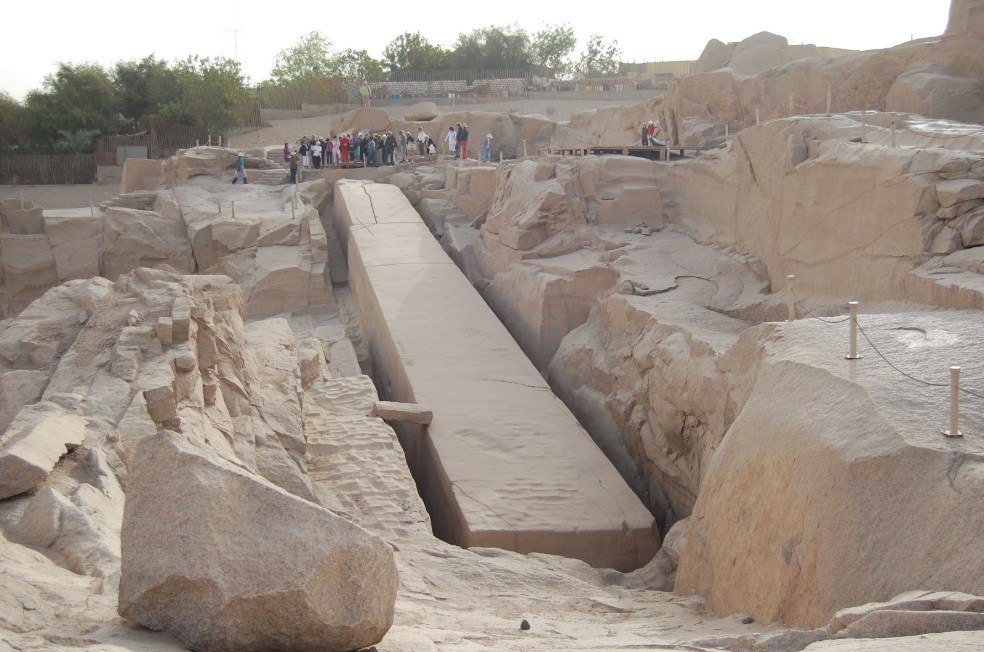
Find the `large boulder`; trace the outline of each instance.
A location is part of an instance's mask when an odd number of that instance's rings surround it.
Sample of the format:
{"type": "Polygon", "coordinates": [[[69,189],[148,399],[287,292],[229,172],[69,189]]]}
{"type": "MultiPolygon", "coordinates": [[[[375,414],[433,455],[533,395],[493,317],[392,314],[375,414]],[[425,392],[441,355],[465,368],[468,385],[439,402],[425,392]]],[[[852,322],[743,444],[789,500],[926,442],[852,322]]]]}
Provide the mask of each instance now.
{"type": "Polygon", "coordinates": [[[728,66],[738,74],[745,75],[752,75],[788,62],[791,58],[787,52],[789,41],[784,37],[766,32],[761,32],[745,39],[736,46],[733,52],[728,66]]]}
{"type": "Polygon", "coordinates": [[[732,49],[727,45],[721,41],[716,39],[710,39],[696,62],[694,72],[699,73],[713,71],[725,67],[730,59],[732,54],[732,49]]]}
{"type": "MultiPolygon", "coordinates": [[[[909,374],[908,378],[873,355],[856,361],[842,358],[848,332],[814,320],[758,327],[745,332],[729,357],[728,366],[739,371],[734,380],[738,413],[707,471],[694,510],[675,585],[676,592],[705,594],[710,607],[720,613],[748,613],[761,622],[781,621],[794,626],[823,626],[838,609],[891,597],[905,590],[945,588],[979,595],[984,589],[984,571],[978,561],[984,517],[976,507],[984,497],[984,481],[979,469],[979,444],[970,431],[962,439],[943,436],[948,423],[945,361],[926,353],[945,346],[946,358],[973,366],[980,357],[977,344],[978,313],[951,312],[864,316],[863,327],[882,355],[909,374]]],[[[965,400],[959,416],[969,431],[982,421],[982,406],[965,400]]]]}
{"type": "Polygon", "coordinates": [[[429,121],[435,119],[439,114],[437,106],[434,102],[420,102],[407,108],[405,115],[405,120],[416,121],[429,121]]]}
{"type": "Polygon", "coordinates": [[[392,550],[386,543],[358,527],[313,504],[281,490],[231,462],[220,459],[188,437],[170,432],[142,441],[129,475],[122,534],[122,573],[119,596],[119,614],[154,630],[168,631],[195,650],[350,650],[378,643],[392,624],[398,577],[392,550]]]}

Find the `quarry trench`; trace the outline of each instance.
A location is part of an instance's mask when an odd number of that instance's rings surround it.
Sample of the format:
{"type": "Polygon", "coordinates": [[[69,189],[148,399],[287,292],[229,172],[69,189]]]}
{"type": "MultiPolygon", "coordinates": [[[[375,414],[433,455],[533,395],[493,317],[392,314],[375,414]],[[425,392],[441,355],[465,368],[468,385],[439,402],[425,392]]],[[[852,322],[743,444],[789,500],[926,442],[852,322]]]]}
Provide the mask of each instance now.
{"type": "Polygon", "coordinates": [[[365,372],[373,378],[382,399],[419,403],[436,414],[430,426],[392,422],[438,538],[463,547],[495,547],[522,552],[543,552],[581,559],[595,566],[627,571],[644,566],[659,548],[660,534],[653,516],[562,402],[464,275],[450,259],[399,189],[392,185],[340,180],[320,213],[329,241],[329,271],[344,324],[365,372]]]}

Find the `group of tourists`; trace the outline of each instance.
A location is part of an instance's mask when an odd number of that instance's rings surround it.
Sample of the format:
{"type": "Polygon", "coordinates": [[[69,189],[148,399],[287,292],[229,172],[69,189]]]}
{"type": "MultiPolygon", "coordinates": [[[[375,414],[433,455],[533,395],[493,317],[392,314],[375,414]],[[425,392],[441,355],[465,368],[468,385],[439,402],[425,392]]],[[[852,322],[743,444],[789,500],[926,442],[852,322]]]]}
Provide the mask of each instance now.
{"type": "Polygon", "coordinates": [[[292,149],[289,143],[284,143],[283,155],[285,167],[291,171],[291,183],[296,183],[297,171],[306,168],[320,169],[324,167],[344,165],[350,163],[361,163],[367,166],[394,165],[429,160],[437,154],[437,146],[421,127],[416,134],[406,131],[378,133],[363,131],[344,133],[328,137],[306,136],[301,139],[296,149],[292,149]]]}
{"type": "MultiPolygon", "coordinates": [[[[457,159],[468,159],[468,145],[470,138],[467,124],[463,123],[456,123],[456,127],[449,127],[448,132],[444,139],[447,149],[448,155],[457,159]]],[[[480,160],[483,162],[490,162],[493,136],[490,131],[483,139],[480,148],[480,160]]]]}
{"type": "MultiPolygon", "coordinates": [[[[420,126],[416,133],[405,131],[378,133],[362,130],[325,137],[313,136],[301,138],[297,147],[293,149],[289,143],[284,142],[283,157],[285,168],[291,172],[290,183],[297,183],[298,172],[306,168],[319,169],[323,167],[344,165],[350,163],[360,163],[366,166],[395,165],[434,159],[439,148],[434,141],[420,126]]],[[[467,158],[469,137],[466,123],[450,128],[445,140],[449,154],[457,158],[467,158]]],[[[491,161],[492,134],[488,133],[481,143],[480,155],[483,162],[491,161]]]]}
{"type": "Polygon", "coordinates": [[[660,127],[653,120],[649,120],[648,123],[643,125],[641,131],[641,136],[642,146],[649,147],[654,147],[661,144],[656,137],[660,131],[660,127]]]}

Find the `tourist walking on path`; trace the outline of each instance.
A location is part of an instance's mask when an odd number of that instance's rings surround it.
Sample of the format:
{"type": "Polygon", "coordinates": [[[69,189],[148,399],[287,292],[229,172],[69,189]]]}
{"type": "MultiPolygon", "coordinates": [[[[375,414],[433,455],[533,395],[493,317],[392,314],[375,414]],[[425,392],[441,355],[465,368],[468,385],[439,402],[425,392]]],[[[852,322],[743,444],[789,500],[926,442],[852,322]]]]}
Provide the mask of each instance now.
{"type": "Polygon", "coordinates": [[[449,127],[448,133],[445,138],[446,143],[447,147],[448,155],[453,157],[456,156],[457,146],[457,136],[454,127],[449,127]]]}
{"type": "Polygon", "coordinates": [[[232,180],[232,184],[236,184],[239,179],[243,180],[244,185],[248,184],[248,178],[245,167],[245,154],[239,151],[236,161],[236,168],[234,176],[232,180]]]}

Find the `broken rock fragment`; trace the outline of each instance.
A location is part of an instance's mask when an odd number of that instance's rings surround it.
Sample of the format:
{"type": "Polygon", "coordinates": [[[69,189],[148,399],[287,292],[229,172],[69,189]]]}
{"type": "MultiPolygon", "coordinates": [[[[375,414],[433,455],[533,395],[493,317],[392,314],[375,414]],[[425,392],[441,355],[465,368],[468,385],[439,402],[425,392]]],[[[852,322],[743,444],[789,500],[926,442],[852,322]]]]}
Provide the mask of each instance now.
{"type": "Polygon", "coordinates": [[[296,497],[207,450],[184,435],[166,431],[140,443],[129,477],[122,531],[122,566],[118,610],[123,617],[152,629],[168,631],[194,650],[352,650],[378,643],[392,624],[398,579],[392,548],[365,530],[308,501],[296,497]]]}

